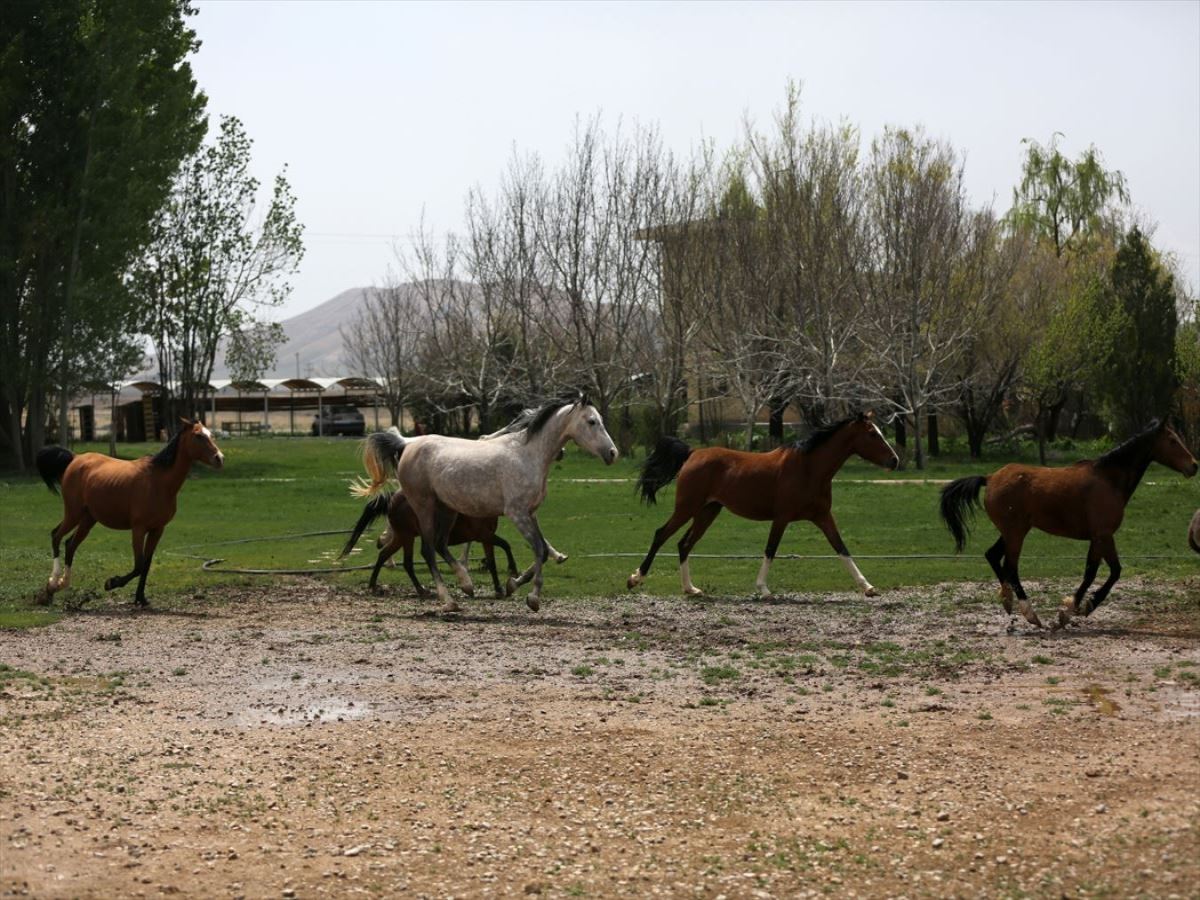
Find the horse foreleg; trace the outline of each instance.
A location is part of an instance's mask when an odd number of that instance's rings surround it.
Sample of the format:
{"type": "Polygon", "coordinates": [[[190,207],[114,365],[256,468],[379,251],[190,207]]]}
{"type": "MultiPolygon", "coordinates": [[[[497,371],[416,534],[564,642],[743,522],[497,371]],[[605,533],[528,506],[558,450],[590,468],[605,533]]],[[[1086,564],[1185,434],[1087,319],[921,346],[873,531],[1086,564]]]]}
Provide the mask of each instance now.
{"type": "Polygon", "coordinates": [[[823,532],[831,546],[841,559],[854,581],[867,597],[877,596],[877,591],[867,580],[858,568],[853,558],[841,537],[832,514],[827,514],[821,518],[814,520],[818,528],[823,532]]]}
{"type": "Polygon", "coordinates": [[[542,572],[543,565],[547,557],[546,545],[535,516],[531,511],[513,510],[505,513],[529,544],[534,554],[533,573],[533,589],[526,599],[527,606],[536,613],[540,608],[540,597],[543,583],[542,572]]]}
{"type": "Polygon", "coordinates": [[[1120,576],[1121,568],[1114,539],[1111,535],[1097,540],[1094,542],[1099,545],[1099,551],[1110,570],[1109,577],[1093,595],[1090,600],[1084,599],[1081,611],[1086,617],[1103,603],[1120,576]]]}
{"type": "Polygon", "coordinates": [[[420,599],[427,599],[430,595],[429,591],[420,582],[415,572],[413,564],[413,541],[410,539],[404,547],[403,566],[416,590],[417,594],[420,599]]]}
{"type": "Polygon", "coordinates": [[[495,595],[498,599],[506,596],[504,588],[500,584],[495,556],[495,549],[492,540],[486,539],[481,542],[484,548],[484,563],[490,574],[493,582],[495,595]]]}
{"type": "MultiPolygon", "coordinates": [[[[368,583],[368,589],[374,592],[378,590],[378,579],[382,568],[394,555],[402,543],[397,533],[389,529],[387,533],[388,540],[380,549],[368,583]]],[[[411,571],[411,539],[406,549],[406,565],[411,571]]]]}
{"type": "Polygon", "coordinates": [[[1083,580],[1075,592],[1072,598],[1065,598],[1061,604],[1058,616],[1058,628],[1067,625],[1071,618],[1082,610],[1085,602],[1087,591],[1095,580],[1101,559],[1100,544],[1094,538],[1089,545],[1083,580]]]}
{"type": "Polygon", "coordinates": [[[509,542],[494,533],[491,539],[494,545],[505,552],[507,559],[509,576],[505,586],[505,595],[508,596],[515,592],[518,586],[518,568],[509,542]]]}
{"type": "Polygon", "coordinates": [[[122,587],[135,577],[140,574],[144,557],[144,550],[146,535],[146,529],[136,526],[132,530],[132,547],[134,559],[134,568],[124,576],[112,576],[105,581],[104,590],[109,591],[122,587]]]}
{"type": "Polygon", "coordinates": [[[548,540],[543,537],[543,540],[545,540],[548,554],[548,558],[553,559],[557,565],[564,562],[569,558],[567,554],[562,553],[553,547],[548,540]]]}
{"type": "Polygon", "coordinates": [[[677,502],[675,510],[664,525],[657,529],[647,554],[640,565],[627,579],[627,588],[631,589],[640,584],[649,573],[655,557],[662,545],[681,527],[693,517],[693,511],[683,511],[677,502]]]}
{"type": "Polygon", "coordinates": [[[760,597],[768,600],[773,596],[767,584],[767,575],[774,558],[783,535],[790,521],[777,519],[772,522],[763,559],[756,582],[756,589],[760,597]]]}
{"type": "Polygon", "coordinates": [[[145,596],[145,585],[156,547],[163,533],[162,528],[148,530],[145,541],[141,569],[135,594],[135,605],[142,607],[148,606],[148,602],[145,596]]]}
{"type": "Polygon", "coordinates": [[[678,545],[680,565],[681,586],[685,595],[699,595],[703,592],[695,586],[691,581],[689,558],[690,553],[708,528],[722,509],[721,504],[714,502],[706,505],[696,515],[678,545]]]}

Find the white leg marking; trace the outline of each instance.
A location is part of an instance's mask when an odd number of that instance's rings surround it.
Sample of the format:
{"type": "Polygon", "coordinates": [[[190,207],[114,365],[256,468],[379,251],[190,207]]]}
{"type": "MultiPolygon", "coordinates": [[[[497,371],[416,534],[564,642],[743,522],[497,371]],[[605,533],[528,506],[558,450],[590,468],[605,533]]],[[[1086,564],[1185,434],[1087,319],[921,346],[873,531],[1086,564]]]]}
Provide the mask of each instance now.
{"type": "Polygon", "coordinates": [[[876,596],[877,593],[875,589],[865,578],[857,566],[852,557],[844,554],[841,558],[851,576],[866,596],[876,596]]]}
{"type": "Polygon", "coordinates": [[[684,594],[691,595],[701,595],[702,591],[694,586],[691,579],[690,572],[690,562],[686,560],[680,564],[680,570],[682,582],[682,587],[684,594]]]}
{"type": "Polygon", "coordinates": [[[767,597],[771,596],[771,592],[766,581],[767,575],[771,565],[772,559],[764,555],[763,559],[756,581],[756,588],[761,597],[767,597]]]}

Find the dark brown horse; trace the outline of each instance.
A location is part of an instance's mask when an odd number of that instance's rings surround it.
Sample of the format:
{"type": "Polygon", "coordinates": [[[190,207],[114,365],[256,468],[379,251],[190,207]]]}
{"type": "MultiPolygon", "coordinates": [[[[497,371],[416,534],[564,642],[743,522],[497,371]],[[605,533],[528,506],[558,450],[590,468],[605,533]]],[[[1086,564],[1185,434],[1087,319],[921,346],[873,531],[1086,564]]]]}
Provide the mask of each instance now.
{"type": "Polygon", "coordinates": [[[867,597],[877,593],[859,570],[841,538],[831,511],[831,480],[852,453],[893,470],[900,461],[867,412],[817,430],[805,440],[765,453],[751,453],[716,447],[694,450],[677,438],[663,438],[644,465],[637,485],[645,502],[654,503],[656,492],[678,476],[674,513],[657,532],[642,564],[630,575],[626,586],[633,588],[647,576],[658,550],[684,523],[692,522],[678,546],[683,593],[695,595],[702,592],[691,583],[688,556],[723,507],[744,518],[772,523],[756,586],[762,597],[771,596],[765,579],[787,525],[798,520],[810,520],[821,530],[867,597]]]}
{"type": "Polygon", "coordinates": [[[1074,614],[1088,615],[1105,600],[1122,572],[1113,536],[1122,523],[1125,508],[1152,460],[1190,477],[1197,473],[1197,463],[1174,430],[1164,422],[1154,422],[1144,431],[1095,460],[1084,460],[1060,469],[1010,463],[989,476],[969,476],[950,483],[941,492],[941,513],[961,552],[968,533],[967,514],[979,506],[978,492],[987,484],[984,508],[1001,535],[985,554],[1000,583],[1000,595],[1006,612],[1012,614],[1014,591],[1022,613],[1031,624],[1043,627],[1020,582],[1018,571],[1019,558],[1026,535],[1033,527],[1053,535],[1090,541],[1083,581],[1059,612],[1059,626],[1065,625],[1074,614]],[[1094,581],[1102,558],[1109,566],[1109,577],[1089,600],[1086,593],[1094,581]]]}
{"type": "Polygon", "coordinates": [[[181,428],[157,454],[132,461],[116,459],[99,453],[74,454],[60,447],[46,447],[36,455],[37,469],[52,492],[60,484],[64,505],[64,518],[52,531],[53,569],[42,597],[47,604],[56,592],[68,588],[74,554],[96,523],[115,530],[132,530],[134,567],[127,575],[110,577],[105,583],[105,591],[121,587],[137,576],[135,604],[146,607],[145,582],[157,544],[176,511],[176,497],[196,460],[220,470],[225,460],[210,431],[201,424],[184,420],[181,428]],[[61,540],[69,534],[64,569],[60,569],[59,554],[61,540]]]}
{"type": "MultiPolygon", "coordinates": [[[[417,578],[413,565],[413,544],[420,531],[419,522],[415,513],[401,492],[379,494],[368,502],[340,556],[348,555],[364,531],[377,517],[386,513],[389,524],[388,530],[379,540],[380,551],[369,581],[369,587],[374,591],[382,567],[400,548],[404,549],[403,566],[421,598],[431,596],[417,578]]],[[[459,515],[451,527],[447,542],[450,546],[477,540],[484,546],[485,562],[491,574],[497,598],[509,595],[516,589],[518,572],[510,544],[496,534],[498,517],[477,518],[459,515]],[[509,569],[509,576],[505,588],[500,585],[493,547],[498,547],[506,553],[509,569]]]]}

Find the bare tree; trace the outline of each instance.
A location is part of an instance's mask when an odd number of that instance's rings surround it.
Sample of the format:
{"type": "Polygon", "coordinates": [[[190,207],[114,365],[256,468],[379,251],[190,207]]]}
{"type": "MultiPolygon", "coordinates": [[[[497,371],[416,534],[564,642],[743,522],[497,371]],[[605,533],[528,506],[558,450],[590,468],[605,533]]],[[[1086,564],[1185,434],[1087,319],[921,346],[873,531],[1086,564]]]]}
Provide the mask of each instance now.
{"type": "Polygon", "coordinates": [[[954,377],[954,368],[975,326],[968,307],[976,298],[957,281],[965,260],[987,240],[991,226],[969,210],[964,189],[962,162],[950,145],[930,139],[918,130],[888,128],[872,145],[867,171],[871,242],[866,272],[868,313],[862,332],[865,348],[873,357],[868,381],[876,402],[905,417],[914,437],[916,468],[924,468],[924,450],[921,440],[923,418],[953,402],[960,393],[960,381],[954,377]]]}
{"type": "Polygon", "coordinates": [[[401,427],[405,408],[424,382],[418,356],[427,332],[426,324],[427,310],[417,290],[401,281],[394,272],[390,272],[382,286],[368,290],[364,300],[349,327],[339,327],[342,336],[344,362],[354,372],[365,377],[380,379],[381,385],[380,395],[389,412],[392,426],[401,427]]]}

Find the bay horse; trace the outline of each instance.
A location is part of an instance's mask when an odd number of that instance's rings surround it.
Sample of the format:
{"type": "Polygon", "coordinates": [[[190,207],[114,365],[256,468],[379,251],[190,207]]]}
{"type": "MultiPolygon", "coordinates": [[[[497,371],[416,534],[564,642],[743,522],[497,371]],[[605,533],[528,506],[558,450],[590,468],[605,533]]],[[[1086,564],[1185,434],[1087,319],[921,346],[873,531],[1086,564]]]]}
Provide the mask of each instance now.
{"type": "Polygon", "coordinates": [[[60,485],[64,507],[63,519],[51,532],[53,567],[42,600],[48,604],[55,593],[68,587],[75,552],[97,522],[114,530],[132,530],[134,568],[126,575],[109,577],[103,586],[108,592],[138,578],[134,603],[146,607],[145,584],[155,550],[166,526],[176,514],[176,498],[194,462],[199,461],[219,471],[225,460],[208,427],[184,419],[181,428],[159,452],[133,461],[117,459],[96,452],[76,455],[61,447],[45,447],[35,457],[38,471],[52,493],[60,485]],[[60,542],[68,535],[64,570],[59,561],[60,542]]]}
{"type": "MultiPolygon", "coordinates": [[[[340,559],[349,554],[366,528],[379,516],[386,513],[389,525],[388,529],[379,541],[380,550],[368,584],[370,589],[376,589],[380,570],[399,549],[404,548],[403,566],[421,599],[430,595],[418,579],[413,567],[413,543],[419,532],[419,524],[415,513],[402,492],[382,493],[368,502],[341,553],[340,559]]],[[[456,518],[446,541],[450,546],[473,541],[483,543],[485,562],[490,572],[497,597],[508,596],[516,590],[518,571],[510,544],[496,533],[498,517],[476,518],[461,515],[456,518]],[[493,547],[499,547],[507,556],[509,576],[506,587],[500,586],[493,547]]]]}
{"type": "Polygon", "coordinates": [[[1188,541],[1189,545],[1195,552],[1200,553],[1200,509],[1198,509],[1194,515],[1189,526],[1188,533],[1188,541]]]}
{"type": "Polygon", "coordinates": [[[482,441],[434,435],[406,439],[393,432],[378,432],[368,437],[364,460],[373,477],[366,492],[383,485],[394,472],[418,520],[424,559],[431,570],[444,612],[458,612],[457,602],[450,600],[436,562],[435,552],[451,566],[464,593],[473,596],[473,586],[467,569],[449,553],[447,539],[458,514],[479,518],[506,515],[533,549],[532,591],[525,600],[531,611],[539,610],[543,580],[542,569],[549,552],[535,513],[546,497],[548,470],[569,439],[611,466],[619,454],[596,408],[582,394],[572,400],[553,401],[539,408],[525,429],[482,441]]]}
{"type": "Polygon", "coordinates": [[[720,512],[726,507],[738,517],[772,522],[755,588],[762,597],[772,597],[766,578],[785,530],[792,521],[810,520],[822,531],[865,596],[876,596],[875,588],[862,575],[841,537],[831,511],[831,481],[852,453],[894,471],[900,460],[867,411],[816,430],[804,440],[762,454],[717,447],[692,450],[682,439],[663,437],[644,464],[637,485],[644,502],[655,503],[657,491],[678,477],[674,511],[666,523],[655,532],[649,551],[638,568],[628,578],[627,587],[632,589],[645,579],[660,547],[685,523],[692,522],[678,545],[683,593],[693,595],[703,593],[691,581],[688,556],[720,512]]]}
{"type": "Polygon", "coordinates": [[[1150,463],[1155,461],[1190,478],[1197,473],[1197,462],[1165,420],[1154,422],[1142,432],[1094,460],[1082,460],[1061,469],[1009,463],[989,476],[969,476],[953,481],[942,489],[940,503],[941,515],[956,542],[957,551],[963,550],[968,532],[968,515],[980,506],[978,493],[987,485],[984,508],[1001,535],[984,554],[1000,583],[1000,596],[1006,612],[1012,615],[1014,591],[1023,617],[1036,627],[1043,627],[1021,584],[1017,567],[1026,535],[1033,527],[1055,536],[1090,541],[1082,583],[1059,611],[1058,628],[1067,624],[1073,615],[1087,616],[1105,600],[1122,572],[1113,536],[1122,523],[1125,509],[1150,463]],[[1087,592],[1096,577],[1101,559],[1109,566],[1109,577],[1088,599],[1087,592]]]}

